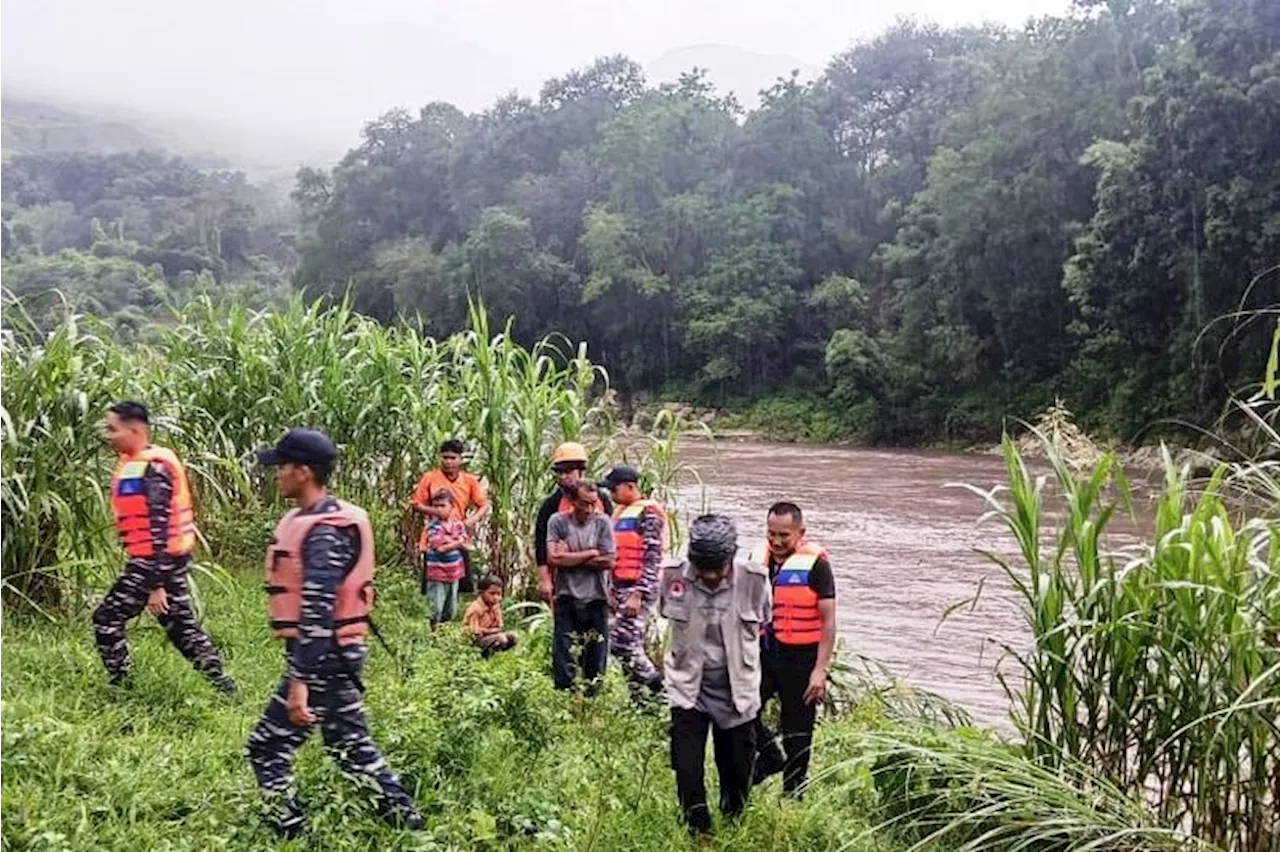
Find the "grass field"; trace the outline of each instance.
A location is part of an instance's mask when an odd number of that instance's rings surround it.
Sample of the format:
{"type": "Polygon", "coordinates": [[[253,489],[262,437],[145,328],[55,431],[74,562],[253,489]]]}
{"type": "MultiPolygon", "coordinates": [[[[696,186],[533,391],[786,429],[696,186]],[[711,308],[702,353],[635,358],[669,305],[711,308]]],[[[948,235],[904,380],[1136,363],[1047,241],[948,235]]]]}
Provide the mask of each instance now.
{"type": "MultiPolygon", "coordinates": [[[[380,822],[363,790],[339,774],[316,738],[301,751],[297,768],[311,823],[310,837],[277,847],[289,849],[489,849],[671,850],[689,845],[677,818],[673,776],[669,767],[664,713],[632,710],[619,672],[612,670],[607,690],[591,702],[553,691],[547,669],[549,621],[537,619],[518,650],[483,662],[453,629],[431,636],[412,580],[385,571],[380,580],[379,621],[406,668],[375,643],[366,680],[374,736],[428,817],[428,830],[414,834],[391,829],[380,822]]],[[[108,692],[86,616],[51,624],[6,620],[3,648],[3,849],[8,850],[82,849],[191,850],[275,848],[275,839],[265,828],[254,780],[242,753],[245,739],[282,672],[282,648],[268,637],[259,577],[249,570],[199,577],[206,625],[245,693],[241,704],[223,700],[189,668],[146,614],[133,626],[134,684],[121,696],[108,692]]],[[[776,779],[760,789],[741,825],[719,832],[716,849],[814,850],[893,848],[859,840],[861,803],[846,782],[818,789],[803,803],[782,802],[776,779]]],[[[871,716],[854,716],[819,729],[817,769],[839,751],[838,742],[876,723],[871,716]]]]}

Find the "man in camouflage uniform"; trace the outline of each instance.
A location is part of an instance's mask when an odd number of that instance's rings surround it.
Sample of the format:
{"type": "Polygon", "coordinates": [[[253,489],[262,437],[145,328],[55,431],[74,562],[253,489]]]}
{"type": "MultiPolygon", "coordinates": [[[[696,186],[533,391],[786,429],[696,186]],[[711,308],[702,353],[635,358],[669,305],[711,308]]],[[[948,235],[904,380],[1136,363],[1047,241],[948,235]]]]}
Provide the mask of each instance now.
{"type": "MultiPolygon", "coordinates": [[[[305,830],[305,816],[296,795],[292,766],[295,753],[318,722],[326,747],[347,775],[368,779],[379,792],[378,811],[392,822],[417,830],[424,822],[409,796],[371,738],[362,702],[363,685],[360,678],[367,654],[362,631],[352,640],[349,622],[363,619],[342,619],[340,610],[351,596],[345,585],[360,566],[372,576],[372,539],[364,511],[336,500],[324,490],[338,452],[327,436],[315,430],[293,429],[273,448],[258,454],[263,465],[278,465],[279,492],[298,503],[298,516],[323,515],[337,520],[315,522],[301,543],[300,608],[295,622],[277,622],[273,608],[273,628],[286,639],[286,674],[247,743],[248,756],[260,788],[278,802],[273,825],[284,836],[295,836],[305,830]],[[343,515],[361,519],[359,524],[341,521],[343,515]]],[[[272,554],[286,522],[297,517],[292,513],[284,519],[267,553],[272,554]]]]}
{"type": "Polygon", "coordinates": [[[633,466],[621,465],[613,468],[599,486],[609,491],[614,501],[613,526],[617,553],[613,569],[611,597],[612,619],[610,650],[621,661],[634,697],[640,703],[662,691],[662,676],[646,651],[645,642],[650,613],[658,594],[660,565],[663,557],[666,519],[664,510],[656,502],[646,499],[639,488],[639,473],[633,466]]]}
{"type": "Polygon", "coordinates": [[[138,402],[117,402],[108,409],[105,425],[106,440],[121,457],[111,485],[111,504],[128,558],[125,568],[92,615],[97,647],[112,685],[122,685],[131,671],[131,659],[126,637],[126,623],[146,609],[156,617],[173,646],[225,695],[237,694],[235,682],[224,673],[222,661],[207,634],[199,626],[192,607],[187,575],[195,540],[191,498],[184,468],[172,452],[150,444],[148,409],[138,402]]]}

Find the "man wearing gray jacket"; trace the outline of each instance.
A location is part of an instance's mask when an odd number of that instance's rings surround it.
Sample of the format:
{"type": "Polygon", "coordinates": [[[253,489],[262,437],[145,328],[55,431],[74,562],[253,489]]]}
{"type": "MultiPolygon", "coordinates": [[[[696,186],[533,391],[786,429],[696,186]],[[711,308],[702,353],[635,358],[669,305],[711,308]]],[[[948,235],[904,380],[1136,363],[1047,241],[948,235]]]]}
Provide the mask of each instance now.
{"type": "Polygon", "coordinates": [[[711,729],[720,784],[720,812],[732,819],[744,810],[751,786],[756,744],[754,720],[760,706],[761,669],[759,639],[761,626],[771,621],[771,590],[766,566],[736,560],[737,536],[733,522],[722,515],[703,515],[691,524],[687,561],[663,566],[659,613],[672,624],[672,642],[664,663],[664,682],[671,709],[671,755],[683,817],[692,835],[707,835],[712,827],[706,800],[704,761],[707,732],[711,729]]]}

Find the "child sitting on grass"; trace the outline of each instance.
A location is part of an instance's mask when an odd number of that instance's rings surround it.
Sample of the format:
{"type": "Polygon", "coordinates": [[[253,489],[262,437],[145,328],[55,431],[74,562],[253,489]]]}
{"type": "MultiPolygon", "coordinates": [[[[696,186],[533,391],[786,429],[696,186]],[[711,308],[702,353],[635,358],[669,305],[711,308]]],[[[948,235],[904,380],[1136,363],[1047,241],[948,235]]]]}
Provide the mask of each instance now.
{"type": "Polygon", "coordinates": [[[482,651],[483,657],[488,657],[497,652],[514,648],[518,642],[515,634],[505,631],[501,603],[503,592],[501,581],[495,575],[488,575],[480,580],[478,587],[480,594],[468,607],[464,615],[464,625],[482,651]]]}
{"type": "MultiPolygon", "coordinates": [[[[427,520],[426,533],[428,548],[424,556],[424,591],[428,602],[430,622],[433,629],[443,621],[451,621],[457,614],[459,581],[467,568],[463,552],[472,548],[470,537],[463,521],[454,519],[446,520],[433,517],[427,520]]],[[[448,509],[454,499],[449,489],[441,488],[432,494],[429,505],[436,509],[448,509]]]]}

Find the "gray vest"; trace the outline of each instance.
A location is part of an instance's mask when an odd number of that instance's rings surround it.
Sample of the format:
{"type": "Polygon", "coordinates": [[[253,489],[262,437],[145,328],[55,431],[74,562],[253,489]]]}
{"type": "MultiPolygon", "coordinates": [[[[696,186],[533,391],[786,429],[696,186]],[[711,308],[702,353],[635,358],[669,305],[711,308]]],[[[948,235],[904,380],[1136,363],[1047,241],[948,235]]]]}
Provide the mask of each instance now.
{"type": "MultiPolygon", "coordinates": [[[[759,710],[761,673],[759,635],[769,616],[771,591],[766,567],[739,559],[735,563],[730,603],[720,621],[734,708],[743,715],[754,714],[759,710]]],[[[705,652],[706,618],[698,602],[706,594],[695,585],[695,573],[687,562],[663,564],[660,612],[670,623],[672,634],[671,644],[664,660],[664,681],[670,704],[674,707],[688,709],[695,707],[700,689],[705,652]]]]}

